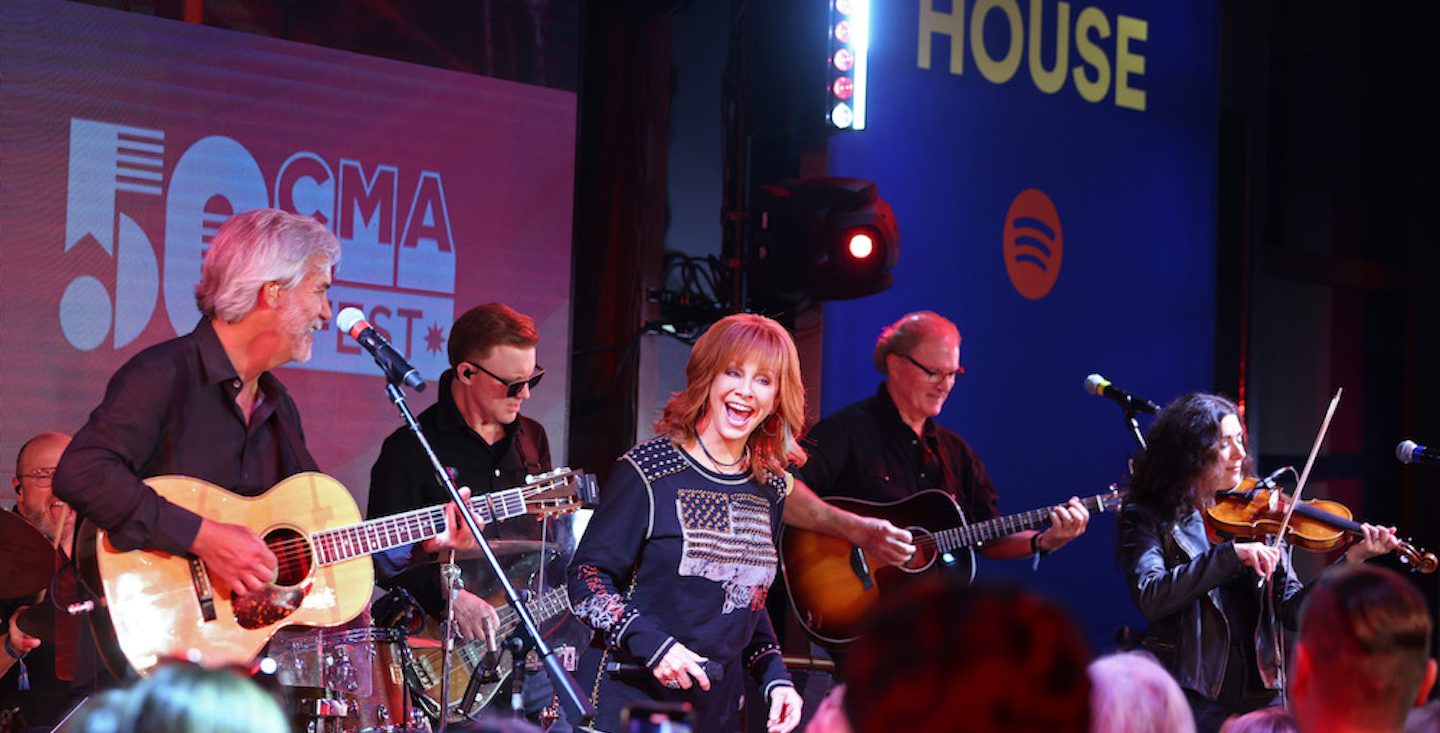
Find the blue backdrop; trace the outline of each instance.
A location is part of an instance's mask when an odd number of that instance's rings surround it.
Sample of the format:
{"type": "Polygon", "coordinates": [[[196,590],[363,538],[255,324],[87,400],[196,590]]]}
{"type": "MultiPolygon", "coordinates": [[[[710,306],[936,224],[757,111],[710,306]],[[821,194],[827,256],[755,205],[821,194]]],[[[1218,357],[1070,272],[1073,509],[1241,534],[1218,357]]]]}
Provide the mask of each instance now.
{"type": "MultiPolygon", "coordinates": [[[[958,382],[939,421],[966,437],[985,461],[1007,514],[1046,505],[1123,480],[1133,443],[1117,406],[1085,394],[1081,384],[1091,371],[1162,403],[1186,391],[1212,387],[1214,353],[1217,94],[1216,9],[1209,3],[1100,2],[1092,5],[971,0],[915,0],[873,3],[869,130],[836,134],[829,148],[830,174],[872,179],[897,213],[903,245],[893,288],[876,296],[826,305],[822,414],[871,394],[879,378],[869,358],[881,327],[909,310],[932,309],[956,322],[962,333],[961,359],[969,373],[958,382]],[[1006,222],[1013,203],[1027,189],[1039,189],[1054,206],[1054,219],[1031,205],[1013,227],[1006,222]],[[1058,66],[1057,24],[1066,39],[1062,74],[1047,73],[1058,66]],[[1033,33],[1036,7],[1042,31],[1033,33]],[[970,34],[978,23],[983,44],[970,34]]],[[[1115,521],[1109,516],[1093,518],[1090,532],[1031,572],[1028,562],[980,561],[979,579],[1018,581],[1063,603],[1079,618],[1097,653],[1111,648],[1120,625],[1143,626],[1115,563],[1115,521]]]]}

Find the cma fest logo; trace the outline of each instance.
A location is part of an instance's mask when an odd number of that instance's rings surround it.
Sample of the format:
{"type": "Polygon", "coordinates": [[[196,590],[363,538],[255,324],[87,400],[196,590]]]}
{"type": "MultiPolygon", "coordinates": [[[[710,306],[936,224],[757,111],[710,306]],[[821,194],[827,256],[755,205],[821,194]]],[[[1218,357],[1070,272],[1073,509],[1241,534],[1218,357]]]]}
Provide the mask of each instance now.
{"type": "MultiPolygon", "coordinates": [[[[81,275],[66,285],[59,307],[59,321],[66,340],[79,351],[91,351],[101,346],[113,327],[113,349],[132,343],[149,325],[162,298],[171,326],[177,334],[189,333],[200,316],[193,297],[206,245],[228,214],[269,206],[314,216],[335,232],[344,253],[330,296],[334,312],[353,305],[423,373],[437,374],[447,366],[445,342],[453,322],[456,254],[440,173],[421,170],[406,201],[401,199],[399,168],[382,163],[368,168],[360,161],[341,158],[337,171],[320,155],[305,151],[293,153],[275,172],[273,195],[256,160],[242,144],[227,136],[202,137],[183,151],[166,181],[164,171],[165,133],[161,130],[71,119],[65,252],[90,241],[115,260],[114,298],[94,275],[81,275]],[[121,192],[127,204],[153,197],[164,209],[163,262],[149,233],[116,205],[121,192]],[[217,198],[228,204],[228,213],[215,213],[217,198]]],[[[316,338],[311,361],[292,367],[372,375],[376,369],[367,355],[327,325],[334,338],[316,338]]]]}
{"type": "Polygon", "coordinates": [[[1019,194],[1012,202],[1006,216],[1003,240],[1003,254],[1006,270],[1012,284],[1020,295],[1031,300],[1041,299],[1053,289],[1060,273],[1063,253],[1063,239],[1059,215],[1052,201],[1044,192],[1037,189],[1027,189],[1019,194]]]}

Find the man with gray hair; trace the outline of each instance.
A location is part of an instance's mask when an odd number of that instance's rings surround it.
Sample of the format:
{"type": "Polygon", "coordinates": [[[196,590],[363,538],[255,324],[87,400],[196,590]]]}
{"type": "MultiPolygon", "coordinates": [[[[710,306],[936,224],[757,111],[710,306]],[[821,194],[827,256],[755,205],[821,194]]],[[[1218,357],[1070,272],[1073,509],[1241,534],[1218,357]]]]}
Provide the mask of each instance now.
{"type": "MultiPolygon", "coordinates": [[[[901,501],[930,488],[950,493],[971,524],[998,516],[998,498],[981,461],[964,439],[935,421],[964,368],[960,364],[960,333],[953,322],[929,310],[907,313],[880,333],[873,355],[874,365],[885,378],[874,395],[825,417],[809,431],[805,443],[811,459],[796,474],[796,489],[786,503],[784,522],[845,537],[885,562],[896,563],[896,554],[903,551],[900,561],[913,550],[910,534],[881,519],[851,515],[820,499],[827,496],[849,497],[879,504],[901,501]]],[[[1084,532],[1089,514],[1076,497],[1050,511],[1050,524],[1045,530],[1024,530],[985,544],[980,550],[989,558],[1014,558],[1051,553],[1084,532]]]]}
{"type": "Polygon", "coordinates": [[[204,517],[166,501],[143,482],[151,476],[177,474],[202,479],[244,496],[257,496],[285,477],[318,467],[306,447],[296,404],[270,370],[293,361],[304,362],[311,357],[314,335],[332,317],[327,292],[341,252],[335,237],[317,220],[269,208],[239,213],[220,226],[205,256],[195,298],[203,317],[192,332],[147,348],[122,366],[109,381],[104,398],[64,454],[54,476],[54,495],[70,504],[80,516],[109,531],[109,540],[120,550],[153,549],[176,555],[195,554],[218,580],[234,590],[257,592],[275,577],[276,558],[252,529],[204,517]]]}

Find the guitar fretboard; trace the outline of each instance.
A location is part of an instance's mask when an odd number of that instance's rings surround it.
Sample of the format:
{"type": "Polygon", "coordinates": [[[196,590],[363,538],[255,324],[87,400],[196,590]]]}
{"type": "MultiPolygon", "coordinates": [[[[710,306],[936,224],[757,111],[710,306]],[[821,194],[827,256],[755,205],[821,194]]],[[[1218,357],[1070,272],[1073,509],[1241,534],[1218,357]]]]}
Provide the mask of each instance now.
{"type": "MultiPolygon", "coordinates": [[[[310,538],[315,548],[318,563],[323,566],[433,538],[445,530],[444,505],[438,505],[342,527],[313,533],[310,538]]],[[[503,520],[526,513],[525,489],[516,488],[471,498],[470,506],[484,523],[503,520]]]]}
{"type": "MultiPolygon", "coordinates": [[[[1056,507],[1051,506],[992,519],[964,526],[939,531],[935,533],[937,547],[943,552],[960,548],[980,545],[1022,531],[1048,525],[1050,512],[1056,507]]],[[[1082,498],[1081,503],[1092,514],[1104,513],[1119,500],[1119,494],[1111,493],[1082,498]]]]}
{"type": "MultiPolygon", "coordinates": [[[[563,585],[545,593],[541,597],[526,604],[537,624],[545,622],[569,610],[568,593],[563,585]]],[[[496,633],[497,638],[509,635],[519,624],[518,614],[513,607],[507,604],[496,609],[499,620],[496,633]]],[[[460,646],[459,652],[470,666],[478,665],[487,648],[484,640],[476,640],[460,646]]]]}

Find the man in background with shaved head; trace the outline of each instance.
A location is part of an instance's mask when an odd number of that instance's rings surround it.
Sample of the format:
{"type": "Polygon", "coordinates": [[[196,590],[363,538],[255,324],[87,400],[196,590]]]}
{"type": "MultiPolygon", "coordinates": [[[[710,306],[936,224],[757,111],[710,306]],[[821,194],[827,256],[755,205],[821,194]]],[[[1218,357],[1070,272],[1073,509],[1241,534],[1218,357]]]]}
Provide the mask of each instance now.
{"type": "MultiPolygon", "coordinates": [[[[22,713],[28,725],[49,727],[58,721],[81,696],[72,690],[73,668],[69,655],[74,649],[68,647],[62,670],[57,670],[57,651],[53,642],[47,643],[23,631],[16,622],[20,614],[33,606],[48,610],[42,597],[11,599],[0,605],[0,633],[4,638],[5,654],[0,656],[0,710],[22,713]]],[[[12,483],[17,496],[16,512],[42,534],[60,551],[68,555],[74,535],[75,512],[52,493],[52,478],[61,456],[71,440],[67,434],[48,432],[36,435],[24,443],[18,453],[12,483]]],[[[73,647],[74,626],[72,621],[66,630],[68,646],[73,647]]]]}

